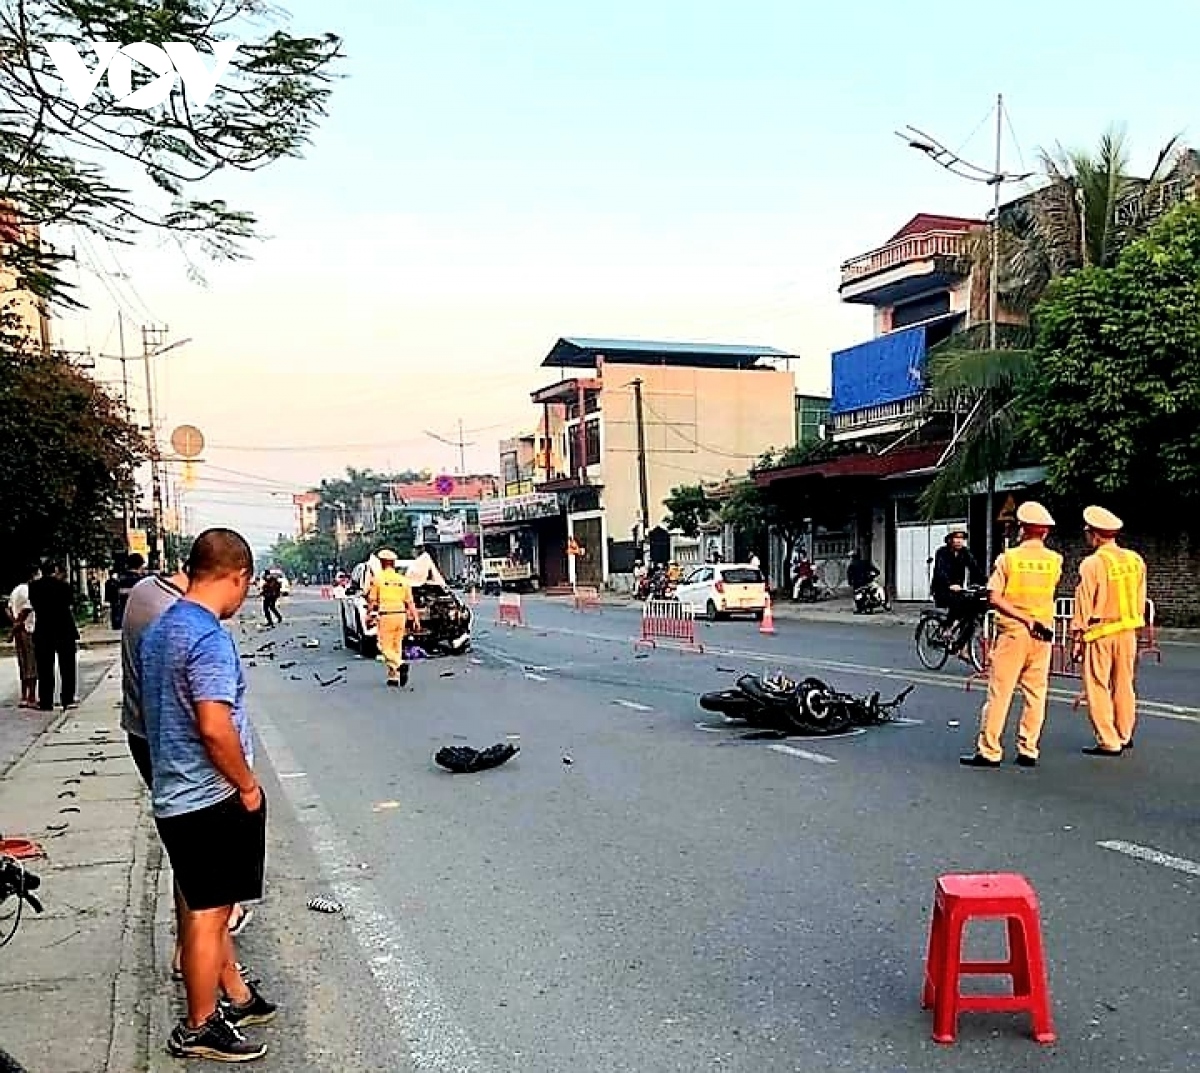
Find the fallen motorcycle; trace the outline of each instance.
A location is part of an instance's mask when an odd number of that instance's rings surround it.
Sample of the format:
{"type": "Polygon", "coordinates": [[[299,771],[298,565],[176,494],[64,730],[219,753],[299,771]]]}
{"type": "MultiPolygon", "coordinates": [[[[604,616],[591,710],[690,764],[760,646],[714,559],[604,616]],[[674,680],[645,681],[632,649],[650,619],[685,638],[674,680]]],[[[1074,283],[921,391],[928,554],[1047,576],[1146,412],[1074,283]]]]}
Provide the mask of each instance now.
{"type": "Polygon", "coordinates": [[[796,681],[782,674],[763,677],[747,674],[738,679],[736,689],[705,693],[699,699],[701,708],[754,725],[793,734],[817,736],[841,733],[851,728],[881,725],[891,721],[914,687],[910,685],[890,701],[882,702],[878,691],[868,695],[859,695],[838,691],[819,679],[811,677],[796,681]]]}

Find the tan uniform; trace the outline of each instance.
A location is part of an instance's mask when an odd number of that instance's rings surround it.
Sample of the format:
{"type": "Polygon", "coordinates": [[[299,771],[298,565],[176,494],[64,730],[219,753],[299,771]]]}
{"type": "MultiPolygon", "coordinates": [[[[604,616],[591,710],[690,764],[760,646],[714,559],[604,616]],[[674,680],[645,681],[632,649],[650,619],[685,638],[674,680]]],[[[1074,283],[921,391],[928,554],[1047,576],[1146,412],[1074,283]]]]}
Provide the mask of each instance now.
{"type": "Polygon", "coordinates": [[[1072,633],[1084,640],[1083,683],[1090,718],[1099,748],[1115,752],[1130,744],[1136,721],[1135,679],[1137,658],[1138,630],[1145,625],[1146,589],[1146,566],[1140,554],[1107,542],[1082,561],[1075,597],[1072,633]]]}
{"type": "Polygon", "coordinates": [[[385,660],[388,680],[396,680],[403,661],[403,643],[406,633],[409,607],[412,599],[409,580],[394,568],[386,567],[374,574],[367,595],[368,606],[378,612],[377,638],[379,649],[385,660]]]}
{"type": "MultiPolygon", "coordinates": [[[[1036,760],[1046,711],[1051,645],[1034,639],[1025,626],[1005,615],[997,614],[998,637],[991,653],[987,700],[982,713],[976,748],[978,755],[995,762],[1003,758],[1001,739],[1015,690],[1019,688],[1023,699],[1023,711],[1017,738],[1018,752],[1036,760]]],[[[1000,555],[988,584],[989,591],[1007,598],[1015,607],[1047,626],[1053,626],[1056,590],[1062,571],[1062,556],[1046,548],[1041,540],[1028,540],[1000,555]]]]}

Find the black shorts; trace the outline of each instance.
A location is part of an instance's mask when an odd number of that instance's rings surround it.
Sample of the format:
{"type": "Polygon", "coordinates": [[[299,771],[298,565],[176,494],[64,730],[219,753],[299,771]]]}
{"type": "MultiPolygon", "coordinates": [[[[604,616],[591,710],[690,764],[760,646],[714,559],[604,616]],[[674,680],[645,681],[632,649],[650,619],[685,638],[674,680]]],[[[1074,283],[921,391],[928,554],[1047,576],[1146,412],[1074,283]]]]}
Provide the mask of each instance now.
{"type": "Polygon", "coordinates": [[[266,830],[266,799],[257,813],[249,813],[242,804],[240,795],[235,792],[220,803],[195,812],[156,820],[159,833],[170,860],[178,888],[188,909],[195,911],[231,907],[239,903],[259,900],[263,898],[266,830]]]}
{"type": "Polygon", "coordinates": [[[133,734],[127,734],[128,745],[132,758],[143,781],[148,789],[152,789],[151,757],[148,743],[146,739],[133,734]]]}

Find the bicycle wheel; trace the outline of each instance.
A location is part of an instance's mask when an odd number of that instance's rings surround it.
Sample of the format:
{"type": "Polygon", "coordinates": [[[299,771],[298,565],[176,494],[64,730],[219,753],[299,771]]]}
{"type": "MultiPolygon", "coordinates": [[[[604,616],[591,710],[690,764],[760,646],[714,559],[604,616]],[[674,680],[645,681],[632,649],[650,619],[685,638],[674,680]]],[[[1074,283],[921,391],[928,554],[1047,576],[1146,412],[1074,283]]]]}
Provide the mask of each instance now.
{"type": "Polygon", "coordinates": [[[984,643],[981,629],[976,628],[972,630],[966,647],[969,659],[976,672],[982,674],[985,669],[985,662],[984,643]]]}
{"type": "Polygon", "coordinates": [[[917,655],[923,666],[929,670],[936,671],[943,668],[949,656],[948,646],[941,637],[943,622],[941,616],[931,612],[926,612],[921,616],[916,629],[914,639],[917,655]]]}

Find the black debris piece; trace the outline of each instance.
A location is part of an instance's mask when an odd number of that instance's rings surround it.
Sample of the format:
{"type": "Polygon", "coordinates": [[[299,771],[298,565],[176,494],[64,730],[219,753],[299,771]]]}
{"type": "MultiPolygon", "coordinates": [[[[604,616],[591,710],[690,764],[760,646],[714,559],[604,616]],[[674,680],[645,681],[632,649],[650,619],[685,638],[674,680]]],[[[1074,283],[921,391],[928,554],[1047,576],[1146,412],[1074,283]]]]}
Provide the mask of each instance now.
{"type": "Polygon", "coordinates": [[[296,661],[288,661],[279,664],[280,670],[288,670],[296,666],[296,661]]]}
{"type": "Polygon", "coordinates": [[[295,681],[302,681],[303,677],[300,675],[290,675],[290,680],[295,681]]]}
{"type": "Polygon", "coordinates": [[[564,755],[562,758],[562,764],[569,766],[573,764],[573,759],[568,755],[564,755]]]}
{"type": "Polygon", "coordinates": [[[259,652],[265,652],[275,646],[276,642],[272,640],[267,642],[260,646],[257,650],[259,652]]]}
{"type": "Polygon", "coordinates": [[[452,773],[472,773],[500,766],[505,763],[519,752],[519,748],[507,743],[499,743],[481,751],[467,746],[447,746],[440,749],[435,755],[434,760],[439,766],[452,773]]]}

